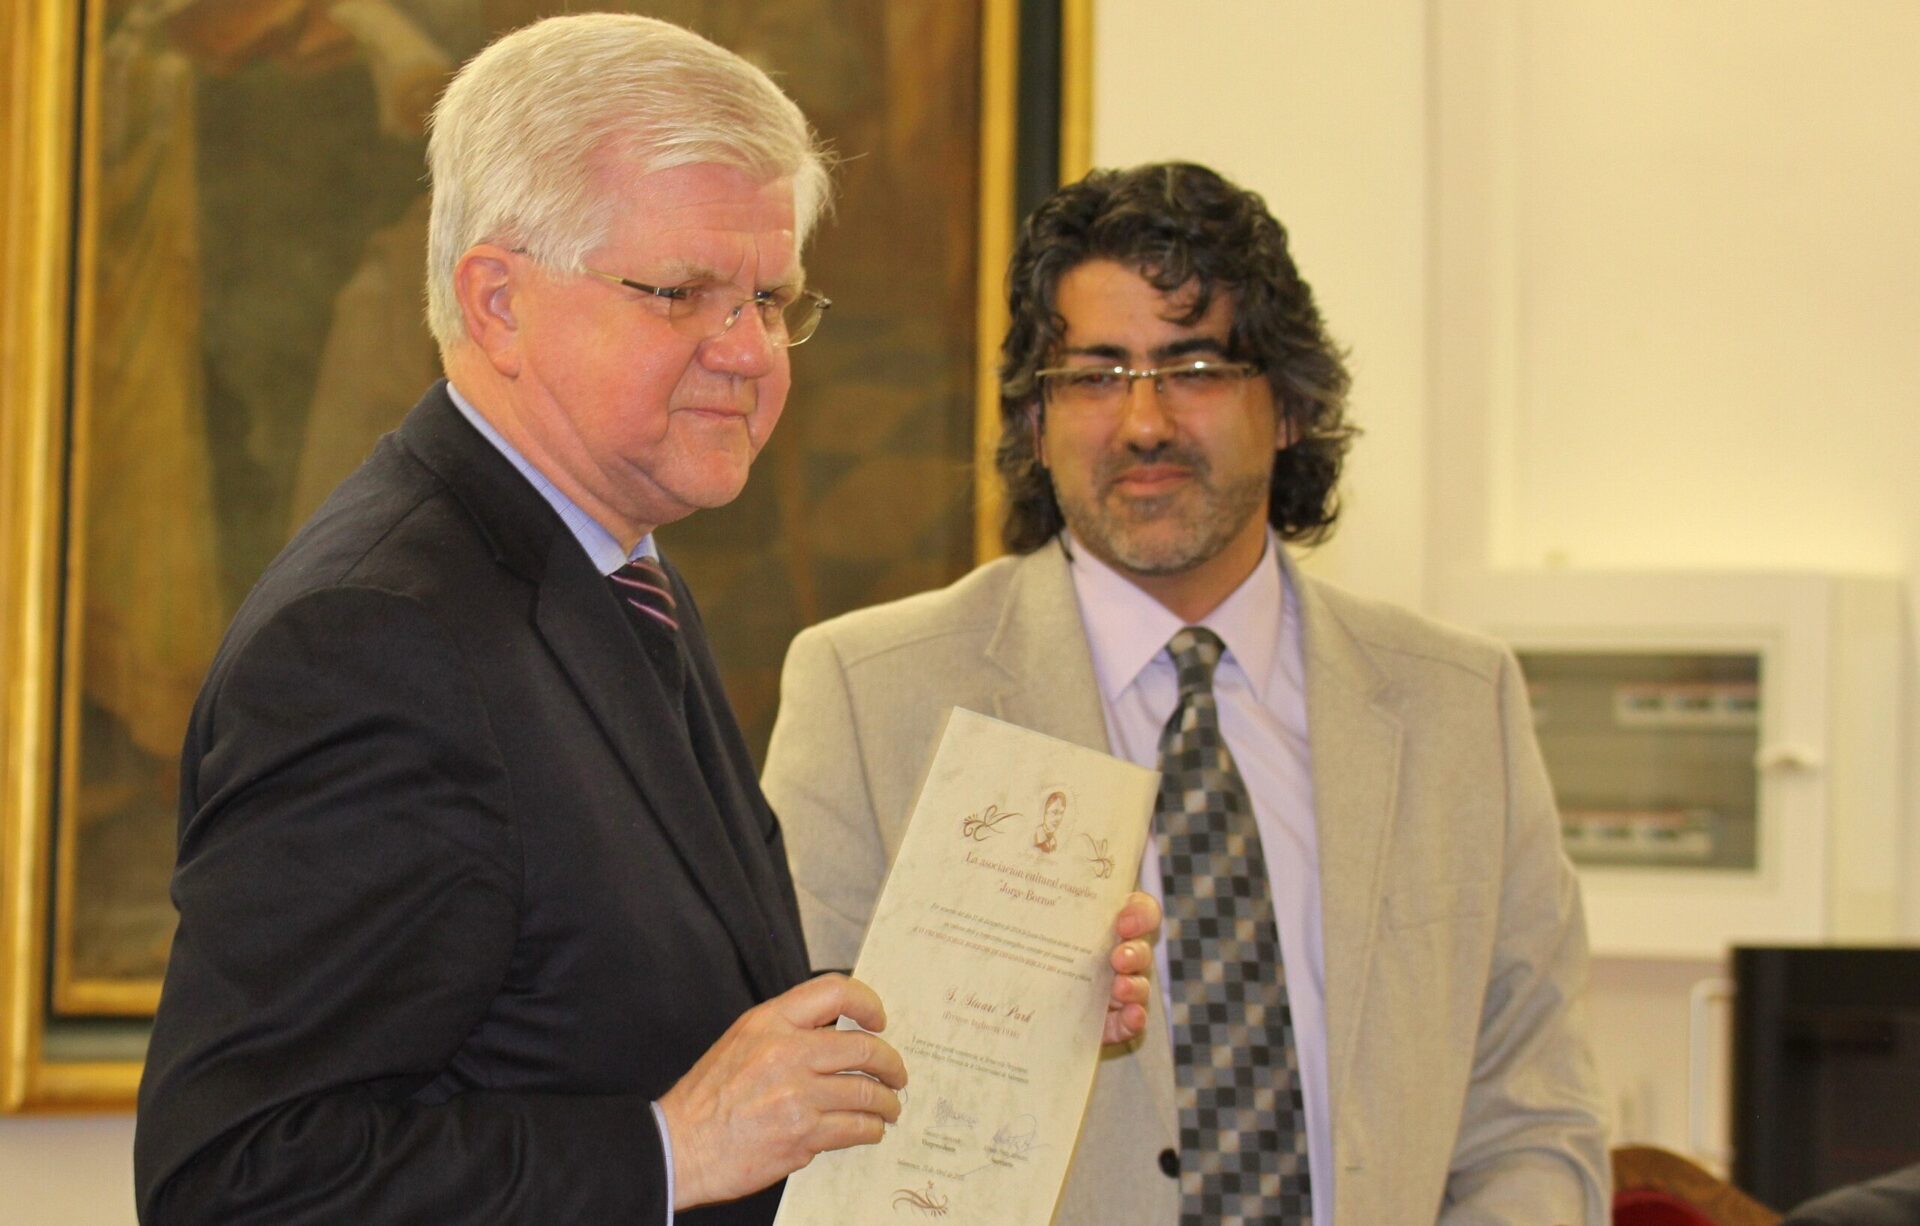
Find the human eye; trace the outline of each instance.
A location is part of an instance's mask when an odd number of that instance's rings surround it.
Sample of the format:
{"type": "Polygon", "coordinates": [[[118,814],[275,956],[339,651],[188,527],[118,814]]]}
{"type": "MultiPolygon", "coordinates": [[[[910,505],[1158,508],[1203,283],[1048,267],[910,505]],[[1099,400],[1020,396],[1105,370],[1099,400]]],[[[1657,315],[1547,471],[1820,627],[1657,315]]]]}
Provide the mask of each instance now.
{"type": "Polygon", "coordinates": [[[669,302],[669,317],[677,326],[690,327],[702,332],[724,330],[725,324],[743,304],[738,292],[723,282],[701,279],[682,283],[674,287],[669,302]]]}
{"type": "Polygon", "coordinates": [[[1163,372],[1163,377],[1175,386],[1192,391],[1205,391],[1224,386],[1231,381],[1230,371],[1221,365],[1204,361],[1197,361],[1190,364],[1168,369],[1163,372]]]}
{"type": "Polygon", "coordinates": [[[697,311],[719,300],[721,288],[718,284],[706,281],[693,281],[665,288],[662,295],[672,301],[697,311]]]}
{"type": "Polygon", "coordinates": [[[791,287],[779,287],[772,289],[756,291],[753,299],[764,323],[769,326],[785,320],[787,314],[799,299],[799,291],[791,287]]]}
{"type": "Polygon", "coordinates": [[[1099,396],[1109,394],[1121,387],[1125,381],[1124,375],[1115,368],[1090,367],[1069,369],[1061,372],[1060,381],[1063,387],[1078,394],[1099,396]]]}

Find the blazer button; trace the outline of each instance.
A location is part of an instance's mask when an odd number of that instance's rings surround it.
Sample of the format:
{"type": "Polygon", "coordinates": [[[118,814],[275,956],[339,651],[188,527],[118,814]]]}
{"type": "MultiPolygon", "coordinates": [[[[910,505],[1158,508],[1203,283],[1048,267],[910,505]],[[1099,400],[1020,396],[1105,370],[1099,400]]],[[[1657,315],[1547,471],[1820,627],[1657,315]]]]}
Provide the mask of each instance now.
{"type": "Polygon", "coordinates": [[[1162,1149],[1158,1157],[1159,1167],[1167,1177],[1177,1179],[1180,1173],[1180,1159],[1178,1153],[1172,1148],[1162,1149]]]}

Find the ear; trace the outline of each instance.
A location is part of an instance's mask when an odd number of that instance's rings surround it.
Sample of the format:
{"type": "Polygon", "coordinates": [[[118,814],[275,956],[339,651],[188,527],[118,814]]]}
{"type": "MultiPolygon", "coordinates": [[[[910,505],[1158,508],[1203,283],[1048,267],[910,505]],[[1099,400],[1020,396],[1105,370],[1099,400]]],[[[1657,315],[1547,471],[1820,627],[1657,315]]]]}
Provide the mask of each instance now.
{"type": "Polygon", "coordinates": [[[466,251],[457,263],[453,279],[456,300],[461,310],[466,338],[485,355],[492,366],[503,377],[512,378],[518,375],[522,358],[520,347],[522,339],[516,314],[516,294],[524,287],[514,274],[527,265],[516,263],[512,252],[493,244],[479,244],[466,251]]]}
{"type": "Polygon", "coordinates": [[[1296,441],[1296,431],[1293,418],[1284,405],[1277,403],[1275,407],[1275,453],[1286,450],[1296,441]]]}
{"type": "Polygon", "coordinates": [[[1046,451],[1043,413],[1041,403],[1037,398],[1027,408],[1028,425],[1033,437],[1034,451],[1037,462],[1042,469],[1049,467],[1046,451]]]}

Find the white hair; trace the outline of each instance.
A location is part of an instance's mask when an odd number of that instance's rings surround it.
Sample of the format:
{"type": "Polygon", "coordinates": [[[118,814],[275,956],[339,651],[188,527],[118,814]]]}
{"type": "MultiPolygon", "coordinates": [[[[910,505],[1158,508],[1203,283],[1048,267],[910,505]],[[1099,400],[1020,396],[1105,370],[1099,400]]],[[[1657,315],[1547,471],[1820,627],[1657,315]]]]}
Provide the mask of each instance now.
{"type": "Polygon", "coordinates": [[[721,164],[773,179],[792,178],[799,246],[830,203],[828,156],[798,108],[760,69],[728,50],[671,23],[635,15],[588,13],[549,18],[512,32],[480,51],[453,79],[434,110],[427,156],[433,190],[427,270],[428,322],[444,356],[464,338],[462,313],[454,294],[453,271],[471,246],[486,241],[524,250],[545,266],[579,272],[586,254],[606,240],[620,202],[611,170],[628,169],[641,174],[692,164],[721,164]]]}

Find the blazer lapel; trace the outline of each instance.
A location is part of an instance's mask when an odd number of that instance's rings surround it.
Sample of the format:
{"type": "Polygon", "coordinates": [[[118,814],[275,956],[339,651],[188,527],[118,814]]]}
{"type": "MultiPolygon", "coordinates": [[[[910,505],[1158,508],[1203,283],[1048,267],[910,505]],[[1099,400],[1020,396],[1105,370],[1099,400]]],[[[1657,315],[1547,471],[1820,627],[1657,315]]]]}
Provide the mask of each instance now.
{"type": "Polygon", "coordinates": [[[681,702],[650,667],[625,667],[622,662],[641,658],[630,627],[572,538],[559,535],[535,608],[534,622],[617,753],[645,803],[674,846],[708,906],[727,928],[758,991],[769,996],[789,986],[779,971],[764,917],[700,766],[674,723],[681,702]]]}
{"type": "MultiPolygon", "coordinates": [[[[1103,706],[1068,562],[1058,538],[1018,562],[986,658],[1003,672],[1004,682],[996,689],[994,713],[1002,719],[1110,754],[1103,706]]],[[[1156,1118],[1169,1134],[1177,1125],[1177,1105],[1164,1019],[1158,1017],[1160,996],[1156,970],[1148,969],[1154,982],[1149,1033],[1133,1043],[1132,1050],[1146,1049],[1149,1055],[1124,1066],[1143,1081],[1156,1118]]]]}
{"type": "Polygon", "coordinates": [[[1330,1089],[1334,1102],[1342,1101],[1354,1064],[1365,990],[1377,937],[1384,868],[1387,863],[1395,808],[1402,730],[1385,675],[1322,599],[1315,584],[1282,559],[1299,600],[1305,662],[1307,711],[1320,868],[1330,1089]]]}
{"type": "Polygon", "coordinates": [[[679,597],[681,632],[687,659],[686,693],[688,726],[694,750],[714,804],[750,889],[737,897],[766,941],[764,974],[769,977],[770,995],[808,977],[810,971],[795,897],[787,869],[778,824],[758,786],[755,765],[736,724],[694,598],[670,561],[665,567],[679,597]]]}
{"type": "Polygon", "coordinates": [[[1099,690],[1066,559],[1058,538],[1016,562],[996,629],[987,649],[987,660],[1001,672],[994,690],[994,715],[1003,720],[1103,752],[1110,752],[1099,690]]]}
{"type": "Polygon", "coordinates": [[[746,875],[692,749],[673,725],[682,700],[668,691],[633,640],[633,631],[581,548],[551,507],[514,467],[458,414],[442,384],[432,389],[401,427],[401,442],[440,477],[465,506],[488,539],[500,564],[529,581],[536,591],[532,622],[616,752],[646,808],[665,832],[712,912],[726,927],[758,992],[768,997],[789,986],[746,875]]]}

